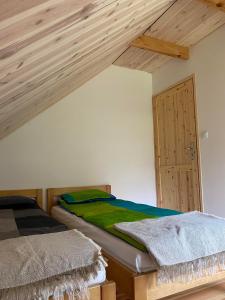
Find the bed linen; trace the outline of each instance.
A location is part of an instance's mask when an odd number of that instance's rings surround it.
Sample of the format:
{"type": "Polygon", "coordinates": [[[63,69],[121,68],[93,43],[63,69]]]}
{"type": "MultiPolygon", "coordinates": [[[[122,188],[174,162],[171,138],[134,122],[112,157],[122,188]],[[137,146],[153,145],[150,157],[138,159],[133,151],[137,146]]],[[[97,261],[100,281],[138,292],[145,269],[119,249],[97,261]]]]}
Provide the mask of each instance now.
{"type": "Polygon", "coordinates": [[[205,276],[209,276],[225,269],[225,219],[196,211],[174,216],[170,216],[154,220],[148,219],[135,222],[123,222],[115,225],[115,228],[131,236],[145,245],[149,252],[156,260],[159,268],[158,275],[159,282],[166,283],[181,280],[185,282],[205,276]]]}
{"type": "Polygon", "coordinates": [[[93,240],[99,245],[101,246],[105,253],[113,257],[118,261],[133,271],[139,273],[143,273],[156,270],[157,269],[157,265],[153,257],[152,258],[146,253],[134,247],[120,239],[105,231],[96,226],[89,223],[77,216],[68,212],[64,209],[58,206],[54,206],[51,211],[51,215],[60,222],[66,224],[69,229],[75,228],[93,240]]]}
{"type": "Polygon", "coordinates": [[[64,291],[70,296],[75,297],[71,299],[78,299],[81,295],[83,298],[87,291],[87,287],[105,282],[106,278],[105,263],[101,255],[95,255],[96,260],[95,265],[90,266],[87,259],[92,256],[85,252],[86,244],[82,249],[78,249],[78,245],[88,241],[87,245],[94,245],[98,254],[100,248],[93,242],[77,232],[76,237],[71,238],[65,242],[65,238],[69,231],[66,225],[50,217],[35,203],[24,204],[12,203],[7,202],[1,206],[0,213],[0,288],[0,300],[21,300],[48,299],[49,296],[54,296],[54,299],[60,299],[64,291]],[[17,282],[18,278],[24,280],[32,277],[31,268],[27,269],[27,277],[22,274],[32,260],[38,264],[33,271],[33,276],[37,274],[38,267],[46,266],[46,250],[42,247],[41,255],[36,255],[36,258],[32,257],[36,250],[31,247],[33,249],[30,254],[19,263],[19,259],[24,253],[24,246],[31,243],[27,241],[33,240],[36,246],[48,246],[51,235],[54,235],[51,245],[51,254],[49,250],[48,256],[53,263],[52,268],[46,268],[43,280],[38,280],[41,278],[36,278],[32,284],[21,282],[18,286],[17,282]],[[79,261],[84,264],[82,268],[77,267],[68,274],[61,275],[63,268],[59,266],[59,258],[64,259],[63,267],[67,259],[70,266],[79,261]],[[11,285],[7,286],[4,280],[10,272],[12,281],[15,287],[11,285]],[[58,275],[52,277],[47,272],[51,272],[55,267],[55,272],[58,265],[58,275]],[[69,248],[74,255],[76,259],[73,257],[71,262],[66,252],[69,248]],[[76,249],[71,249],[71,243],[76,241],[76,249]],[[53,252],[59,249],[58,258],[53,252]],[[19,268],[18,272],[12,269],[15,267],[19,268]],[[80,234],[81,240],[75,240],[80,234]],[[10,244],[7,251],[7,244],[10,244]],[[63,245],[60,250],[59,245],[63,245]],[[52,245],[58,242],[58,245],[52,245]],[[63,236],[57,237],[58,234],[63,236]],[[10,253],[12,254],[10,261],[10,253]]]}
{"type": "Polygon", "coordinates": [[[64,200],[60,199],[59,202],[60,206],[70,212],[82,218],[86,221],[98,227],[123,240],[138,249],[147,252],[145,245],[139,241],[136,240],[130,236],[122,232],[117,230],[114,225],[121,222],[131,222],[138,221],[149,218],[153,219],[162,217],[166,216],[182,214],[180,212],[172,210],[159,208],[143,204],[140,204],[129,201],[118,199],[107,199],[104,201],[99,201],[97,200],[90,203],[74,204],[67,204],[64,200]]]}
{"type": "Polygon", "coordinates": [[[91,274],[94,278],[100,269],[100,266],[105,266],[105,262],[101,255],[100,247],[81,233],[76,230],[66,230],[68,231],[47,234],[26,236],[0,241],[0,299],[14,299],[18,300],[31,299],[45,300],[51,296],[55,299],[61,299],[65,293],[72,299],[84,298],[87,293],[87,282],[91,274]]]}
{"type": "Polygon", "coordinates": [[[33,208],[23,209],[0,209],[0,240],[22,236],[25,236],[38,234],[51,233],[67,230],[67,226],[50,217],[41,209],[37,206],[33,208]]]}

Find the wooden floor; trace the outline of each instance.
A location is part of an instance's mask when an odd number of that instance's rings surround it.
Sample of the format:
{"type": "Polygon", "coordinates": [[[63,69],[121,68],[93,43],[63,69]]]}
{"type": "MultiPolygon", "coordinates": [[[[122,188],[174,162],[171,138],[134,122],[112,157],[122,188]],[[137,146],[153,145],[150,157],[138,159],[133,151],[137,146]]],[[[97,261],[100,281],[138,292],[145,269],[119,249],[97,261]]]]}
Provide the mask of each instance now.
{"type": "Polygon", "coordinates": [[[225,283],[219,283],[221,284],[214,285],[204,289],[198,290],[188,295],[182,295],[175,297],[168,297],[163,299],[166,300],[208,300],[225,300],[225,283]]]}
{"type": "MultiPolygon", "coordinates": [[[[169,297],[161,299],[163,300],[225,300],[225,283],[222,283],[212,286],[199,290],[197,290],[187,295],[181,295],[174,297],[169,297]]],[[[125,296],[125,295],[118,293],[117,296],[117,300],[131,300],[125,296]]]]}

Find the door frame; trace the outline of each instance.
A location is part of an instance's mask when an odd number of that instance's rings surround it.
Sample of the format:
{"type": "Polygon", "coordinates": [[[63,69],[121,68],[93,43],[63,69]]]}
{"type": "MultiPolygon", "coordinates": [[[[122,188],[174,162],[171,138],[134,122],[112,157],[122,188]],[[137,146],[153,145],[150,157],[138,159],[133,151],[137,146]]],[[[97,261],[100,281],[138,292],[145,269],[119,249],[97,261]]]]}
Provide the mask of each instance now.
{"type": "Polygon", "coordinates": [[[165,89],[158,93],[153,95],[152,100],[153,121],[154,135],[154,149],[155,171],[155,181],[156,187],[157,205],[158,207],[162,207],[160,191],[160,184],[159,169],[157,155],[157,131],[158,127],[156,115],[156,97],[160,95],[160,94],[170,90],[183,83],[191,79],[193,84],[193,93],[195,121],[196,138],[197,168],[198,168],[197,172],[198,176],[199,192],[200,212],[204,211],[203,199],[202,180],[201,159],[200,144],[199,135],[198,116],[196,94],[196,87],[195,74],[193,74],[171,85],[165,89]]]}

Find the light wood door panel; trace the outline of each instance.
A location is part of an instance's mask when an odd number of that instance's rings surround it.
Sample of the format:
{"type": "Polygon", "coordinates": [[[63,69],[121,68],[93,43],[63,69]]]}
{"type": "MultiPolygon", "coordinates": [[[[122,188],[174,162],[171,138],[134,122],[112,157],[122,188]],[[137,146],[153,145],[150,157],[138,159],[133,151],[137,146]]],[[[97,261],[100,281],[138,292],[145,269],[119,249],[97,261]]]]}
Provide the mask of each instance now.
{"type": "Polygon", "coordinates": [[[153,98],[154,129],[155,139],[155,157],[158,206],[183,211],[202,210],[201,199],[200,174],[199,160],[198,141],[196,114],[195,98],[194,81],[192,77],[185,81],[161,93],[153,98]]]}

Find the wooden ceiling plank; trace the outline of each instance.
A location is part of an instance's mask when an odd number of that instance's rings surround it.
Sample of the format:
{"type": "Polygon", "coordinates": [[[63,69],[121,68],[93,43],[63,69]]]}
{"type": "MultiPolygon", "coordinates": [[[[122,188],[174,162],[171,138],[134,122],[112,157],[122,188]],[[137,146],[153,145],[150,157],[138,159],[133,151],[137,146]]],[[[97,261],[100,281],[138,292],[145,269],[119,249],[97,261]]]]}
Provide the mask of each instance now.
{"type": "MultiPolygon", "coordinates": [[[[20,107],[28,105],[32,98],[30,94],[38,92],[43,92],[49,89],[49,86],[53,85],[67,78],[69,74],[73,74],[79,77],[83,73],[86,68],[90,67],[94,64],[97,64],[98,60],[103,59],[104,54],[108,54],[112,53],[111,48],[106,47],[102,49],[102,56],[97,55],[93,53],[90,60],[87,58],[80,64],[78,69],[76,65],[72,64],[59,70],[57,70],[53,73],[49,74],[45,74],[45,77],[41,78],[37,81],[32,82],[32,86],[30,85],[16,94],[10,96],[9,100],[3,106],[1,103],[1,111],[7,119],[7,115],[12,111],[20,107]]],[[[126,47],[122,49],[126,50],[126,47]]],[[[0,119],[3,120],[3,117],[0,119]]]]}
{"type": "MultiPolygon", "coordinates": [[[[98,47],[94,49],[90,46],[89,51],[90,52],[84,53],[82,57],[76,58],[72,62],[70,61],[66,64],[64,63],[61,65],[62,69],[60,70],[55,70],[55,66],[53,69],[53,76],[54,76],[52,80],[55,81],[58,75],[63,72],[63,70],[67,68],[67,64],[70,69],[72,64],[73,69],[69,72],[77,71],[78,72],[83,70],[78,67],[84,68],[86,62],[90,62],[94,61],[99,57],[103,56],[107,51],[111,52],[114,51],[113,47],[118,46],[124,46],[124,42],[126,48],[131,38],[135,33],[134,29],[131,28],[131,30],[126,32],[127,36],[125,41],[124,38],[119,32],[112,41],[114,42],[109,44],[107,40],[104,41],[104,44],[98,44],[98,47]],[[56,76],[55,74],[56,71],[56,76]]],[[[49,77],[52,73],[45,69],[45,73],[38,73],[37,79],[33,78],[29,81],[26,81],[25,84],[15,91],[14,92],[12,88],[7,90],[11,92],[3,97],[0,106],[1,109],[8,103],[13,101],[12,106],[15,106],[15,100],[23,96],[23,101],[27,101],[25,96],[28,91],[36,88],[40,86],[40,82],[44,82],[47,86],[50,80],[49,77]]],[[[135,29],[137,34],[140,31],[135,29]]],[[[18,105],[22,104],[20,102],[18,105]]],[[[9,110],[12,108],[8,108],[9,110]]]]}
{"type": "MultiPolygon", "coordinates": [[[[7,68],[6,72],[11,72],[10,68],[12,63],[17,63],[16,69],[21,63],[27,62],[26,61],[35,57],[36,52],[39,53],[44,50],[45,51],[49,51],[53,45],[51,42],[54,42],[55,46],[62,43],[67,37],[67,36],[76,37],[84,32],[86,27],[91,25],[91,22],[93,25],[95,21],[98,22],[99,20],[98,18],[94,19],[90,17],[85,20],[81,14],[78,14],[71,19],[69,23],[68,20],[64,20],[62,24],[57,24],[57,27],[51,28],[33,37],[21,42],[15,43],[9,47],[0,52],[1,66],[1,71],[7,68]],[[66,28],[68,22],[70,28],[66,28]]],[[[96,14],[93,15],[96,16],[96,14]]]]}
{"type": "MultiPolygon", "coordinates": [[[[51,11],[57,9],[58,11],[58,6],[62,6],[64,4],[68,5],[70,1],[65,2],[65,0],[31,0],[31,2],[34,2],[34,6],[30,9],[22,11],[21,13],[17,14],[10,18],[6,18],[5,17],[3,21],[0,20],[0,28],[1,30],[20,21],[25,21],[26,19],[28,23],[28,17],[34,16],[32,18],[36,18],[37,14],[42,14],[46,11],[51,11]],[[43,2],[42,4],[38,4],[39,2],[43,2]],[[37,2],[36,4],[35,6],[35,2],[37,2]]],[[[92,5],[98,9],[96,9],[94,9],[95,14],[99,8],[100,10],[109,5],[118,1],[119,0],[83,0],[85,1],[80,0],[76,1],[76,6],[73,7],[79,10],[79,9],[83,9],[85,10],[88,5],[92,5]]],[[[21,2],[21,0],[13,0],[16,1],[21,2]]],[[[13,4],[14,6],[14,2],[12,2],[13,4]]],[[[4,14],[2,11],[0,12],[4,14]]]]}
{"type": "Polygon", "coordinates": [[[159,59],[159,55],[155,54],[154,54],[151,59],[150,63],[143,64],[143,67],[142,65],[141,70],[143,70],[147,72],[151,73],[155,71],[157,69],[163,64],[167,63],[171,58],[167,56],[160,55],[160,61],[159,59]]]}
{"type": "MultiPolygon", "coordinates": [[[[110,26],[116,22],[112,22],[113,18],[119,18],[123,19],[121,14],[119,17],[117,15],[118,5],[114,6],[111,6],[109,10],[104,11],[100,14],[93,16],[91,15],[88,19],[83,21],[78,19],[78,24],[75,24],[67,30],[63,30],[59,29],[56,34],[48,32],[48,38],[42,37],[41,40],[37,38],[31,41],[27,42],[21,42],[19,45],[15,44],[5,52],[0,52],[5,59],[1,61],[1,68],[0,72],[11,73],[11,64],[15,63],[15,68],[16,70],[22,63],[23,67],[29,60],[35,60],[36,54],[40,56],[42,51],[46,52],[58,47],[67,42],[67,41],[71,41],[75,43],[77,38],[82,38],[83,34],[89,30],[91,26],[95,27],[94,24],[99,24],[104,27],[107,18],[111,19],[109,25],[110,26]],[[23,49],[24,47],[24,51],[20,51],[22,46],[23,49]],[[12,57],[8,54],[12,53],[12,57]]],[[[130,2],[125,0],[120,6],[120,10],[125,9],[124,13],[126,16],[126,10],[129,10],[130,2]],[[125,6],[121,5],[126,4],[125,6]]],[[[160,8],[160,6],[156,6],[160,8]]]]}
{"type": "MultiPolygon", "coordinates": [[[[78,20],[83,17],[87,14],[87,10],[84,16],[82,11],[80,11],[63,20],[55,25],[45,29],[30,37],[24,40],[16,42],[14,41],[13,40],[12,44],[0,50],[0,59],[2,62],[3,66],[5,66],[4,62],[7,64],[12,58],[14,59],[18,52],[20,56],[20,51],[27,48],[32,45],[40,43],[40,47],[42,44],[40,39],[44,39],[49,35],[59,29],[62,33],[62,29],[73,21],[78,19],[78,20]]],[[[45,41],[45,44],[47,44],[47,41],[45,41]]]]}
{"type": "MultiPolygon", "coordinates": [[[[43,82],[42,88],[38,87],[39,88],[30,91],[29,94],[30,99],[34,99],[33,97],[39,96],[43,94],[43,92],[46,92],[50,90],[53,90],[54,87],[58,85],[62,85],[66,82],[68,77],[73,77],[76,82],[80,81],[81,77],[88,77],[89,75],[89,70],[91,70],[94,68],[98,68],[99,64],[103,64],[104,60],[100,58],[96,59],[98,60],[93,61],[89,61],[86,65],[82,70],[81,76],[77,76],[80,72],[80,70],[72,73],[67,73],[63,74],[64,76],[59,77],[58,80],[52,80],[54,79],[51,75],[51,80],[48,82],[51,83],[47,86],[43,80],[42,84],[43,82]]],[[[114,48],[115,52],[119,55],[126,48],[116,47],[114,48]]],[[[29,103],[24,103],[16,108],[18,108],[18,110],[28,107],[26,106],[30,104],[30,101],[29,103]]],[[[108,49],[103,57],[103,58],[107,57],[111,57],[112,55],[108,49]]],[[[54,74],[56,79],[57,78],[56,76],[60,75],[59,71],[55,74],[54,74]]],[[[115,54],[113,54],[114,58],[115,54]]],[[[42,105],[41,102],[40,105],[42,105]]]]}
{"type": "MultiPolygon", "coordinates": [[[[106,38],[102,34],[108,35],[111,33],[110,29],[119,26],[128,26],[130,21],[133,15],[128,13],[132,12],[133,9],[137,9],[137,7],[131,8],[129,9],[126,5],[123,9],[128,11],[127,12],[128,17],[125,19],[122,18],[124,12],[122,9],[122,14],[113,14],[111,9],[110,12],[110,17],[104,21],[104,23],[100,22],[100,26],[98,20],[94,21],[95,26],[91,23],[85,24],[85,29],[84,34],[77,34],[82,30],[77,29],[73,29],[68,37],[60,32],[61,36],[53,37],[52,42],[42,44],[41,42],[36,44],[36,49],[29,47],[25,48],[31,52],[29,53],[26,51],[22,56],[14,55],[17,59],[13,62],[12,59],[8,59],[9,63],[3,61],[1,64],[0,76],[1,80],[7,74],[12,74],[16,71],[20,70],[26,67],[26,65],[30,65],[31,62],[36,60],[43,56],[43,61],[46,53],[52,52],[52,55],[56,55],[58,50],[61,54],[64,49],[60,46],[65,45],[67,50],[77,42],[77,47],[80,47],[80,41],[86,41],[89,37],[89,35],[101,38],[106,38]],[[101,34],[103,29],[105,33],[101,34]],[[117,20],[113,21],[115,17],[117,20]],[[125,23],[126,19],[127,19],[127,23],[125,23]],[[124,22],[119,22],[121,21],[125,20],[124,22]],[[114,25],[112,28],[112,23],[114,25]]],[[[108,12],[105,12],[105,15],[101,15],[102,19],[106,18],[108,16],[108,12]]],[[[128,6],[130,1],[126,1],[128,6]]],[[[2,82],[7,82],[6,78],[2,82]]],[[[33,48],[35,45],[32,44],[33,48]]],[[[113,7],[114,11],[116,9],[113,7]]]]}
{"type": "Polygon", "coordinates": [[[90,2],[91,0],[67,0],[63,1],[56,6],[51,6],[47,9],[41,11],[34,15],[28,17],[5,28],[1,29],[1,23],[0,26],[0,44],[3,49],[11,44],[28,38],[50,27],[54,28],[54,24],[57,28],[57,23],[62,23],[63,25],[63,20],[79,13],[85,17],[95,6],[90,2]]]}
{"type": "Polygon", "coordinates": [[[72,76],[65,81],[61,83],[52,87],[51,91],[47,91],[43,94],[38,95],[27,108],[25,108],[18,113],[18,111],[16,111],[10,116],[8,120],[1,124],[0,129],[0,139],[6,136],[35,116],[43,111],[60,100],[64,97],[70,94],[74,89],[79,87],[86,82],[102,71],[111,64],[112,61],[116,59],[123,49],[119,49],[119,51],[115,53],[108,57],[103,57],[105,58],[98,63],[100,64],[94,64],[91,69],[86,70],[83,74],[79,79],[72,76]],[[37,101],[43,96],[44,102],[37,101]],[[22,116],[18,119],[18,115],[22,116]]]}
{"type": "MultiPolygon", "coordinates": [[[[8,85],[4,83],[4,86],[1,91],[3,93],[0,95],[4,96],[4,90],[12,92],[13,84],[12,78],[14,77],[14,79],[18,81],[18,85],[21,86],[21,82],[23,81],[30,80],[32,77],[33,73],[35,69],[35,65],[32,64],[27,66],[27,71],[25,68],[24,73],[26,77],[26,78],[18,76],[21,74],[23,75],[23,70],[22,68],[18,70],[15,74],[12,74],[5,78],[4,78],[2,82],[7,82],[10,78],[11,80],[8,85]],[[13,77],[11,76],[14,75],[13,77]]],[[[80,55],[76,56],[76,54],[80,54],[75,52],[77,47],[77,50],[82,49],[81,52],[81,56],[85,54],[85,43],[87,47],[86,48],[91,50],[95,50],[94,45],[99,45],[100,40],[98,40],[96,36],[92,34],[91,40],[92,38],[92,42],[83,37],[82,40],[85,41],[84,45],[82,47],[81,43],[74,46],[75,48],[70,50],[70,54],[67,50],[65,53],[65,49],[60,49],[59,53],[63,53],[62,57],[64,57],[67,61],[69,53],[73,59],[74,55],[78,60],[80,55]]],[[[49,53],[47,57],[46,56],[44,60],[46,64],[46,61],[48,65],[45,64],[42,67],[41,61],[36,62],[36,66],[39,69],[35,72],[40,75],[40,69],[42,69],[46,70],[47,67],[50,66],[55,68],[58,64],[66,63],[64,59],[64,62],[58,55],[58,57],[53,54],[55,53],[49,53]],[[51,60],[51,56],[52,54],[52,58],[51,60]]],[[[120,31],[117,30],[115,31],[116,35],[112,33],[106,37],[105,38],[103,34],[101,38],[103,40],[105,44],[109,42],[110,42],[111,37],[113,39],[122,34],[121,29],[120,31]]],[[[146,22],[143,28],[143,30],[144,30],[150,20],[150,19],[149,15],[146,15],[146,22]]],[[[128,31],[127,23],[122,26],[126,27],[126,31],[128,31]]],[[[143,15],[139,17],[140,18],[144,24],[143,15]]],[[[119,27],[119,26],[115,24],[116,29],[120,28],[119,27]]],[[[136,24],[134,24],[133,27],[136,27],[136,24]]],[[[138,23],[138,18],[136,20],[138,23]]],[[[107,27],[106,30],[108,31],[107,27]]],[[[97,29],[96,32],[98,32],[97,29]]],[[[100,34],[101,36],[101,31],[100,34]]],[[[67,47],[68,49],[68,44],[67,47]]]]}
{"type": "Polygon", "coordinates": [[[1,0],[0,18],[0,22],[4,21],[3,20],[11,18],[16,15],[17,17],[20,13],[21,14],[28,10],[32,10],[33,8],[41,5],[42,4],[46,2],[46,0],[22,0],[24,1],[18,0],[11,1],[7,0],[1,0]]]}
{"type": "Polygon", "coordinates": [[[210,5],[223,11],[224,13],[225,11],[225,0],[200,0],[203,1],[205,3],[210,5]]]}
{"type": "MultiPolygon", "coordinates": [[[[43,46],[43,42],[45,39],[48,43],[48,37],[52,37],[54,40],[54,34],[58,32],[59,36],[55,36],[56,41],[61,40],[62,36],[65,31],[65,28],[72,26],[77,23],[78,24],[87,19],[92,15],[90,14],[96,14],[100,8],[104,7],[106,4],[115,3],[118,1],[114,0],[107,0],[101,1],[102,0],[91,1],[95,3],[99,2],[101,4],[96,8],[91,6],[87,6],[83,9],[65,19],[53,26],[51,26],[24,40],[16,42],[1,50],[0,51],[0,60],[2,60],[2,64],[4,67],[6,63],[11,60],[11,57],[17,57],[18,53],[20,54],[21,50],[26,49],[24,52],[30,51],[30,45],[36,44],[40,44],[40,46],[43,46]],[[102,4],[105,3],[105,5],[102,4]]],[[[80,28],[81,32],[85,28],[80,28]]]]}
{"type": "Polygon", "coordinates": [[[201,24],[205,24],[209,18],[212,18],[212,16],[219,16],[224,17],[222,12],[214,9],[209,9],[207,6],[200,2],[195,0],[189,1],[183,0],[179,0],[176,4],[172,6],[166,14],[166,16],[162,16],[157,22],[155,22],[145,34],[154,37],[161,39],[166,39],[172,42],[176,42],[180,43],[180,40],[186,35],[193,29],[198,28],[201,24]]]}
{"type": "Polygon", "coordinates": [[[147,60],[154,55],[154,54],[149,51],[145,51],[145,50],[132,47],[128,47],[130,48],[126,51],[126,55],[122,55],[113,63],[116,65],[128,65],[133,69],[138,69],[142,62],[147,60]],[[132,58],[135,57],[135,60],[132,58]]]}
{"type": "MultiPolygon", "coordinates": [[[[137,69],[140,70],[146,70],[146,67],[153,62],[155,57],[156,57],[156,54],[155,53],[151,53],[151,54],[146,60],[141,62],[138,67],[137,69]]],[[[162,56],[169,60],[170,58],[167,56],[162,56]]]]}
{"type": "MultiPolygon", "coordinates": [[[[211,6],[206,6],[203,2],[194,0],[189,1],[183,0],[177,0],[174,5],[151,26],[145,33],[145,35],[150,35],[151,37],[155,37],[159,39],[165,39],[183,46],[191,46],[195,44],[203,38],[224,24],[225,24],[225,14],[221,11],[211,6]]],[[[166,58],[162,55],[156,53],[153,60],[151,57],[153,53],[149,53],[150,56],[143,55],[143,60],[139,59],[135,65],[134,63],[135,68],[150,72],[153,72],[171,58],[166,58]]],[[[137,48],[132,57],[129,49],[114,63],[117,65],[132,68],[135,57],[139,51],[145,51],[137,48]]]]}
{"type": "MultiPolygon", "coordinates": [[[[85,30],[85,24],[87,20],[95,18],[103,11],[107,11],[111,7],[119,8],[123,5],[117,5],[121,1],[117,0],[103,1],[99,0],[91,1],[91,4],[92,5],[87,5],[77,11],[69,9],[69,1],[75,4],[74,0],[67,0],[67,5],[70,15],[66,15],[58,22],[52,26],[46,26],[45,30],[40,30],[35,34],[30,28],[31,36],[21,40],[21,34],[18,41],[12,39],[12,34],[11,36],[12,44],[5,48],[0,51],[0,59],[3,55],[7,59],[10,55],[10,53],[14,54],[15,52],[18,53],[21,49],[26,48],[31,44],[41,43],[41,39],[45,40],[45,46],[49,38],[61,38],[61,34],[63,36],[68,28],[69,32],[71,27],[75,28],[77,25],[81,31],[85,30]],[[60,36],[55,35],[58,33],[60,36]],[[14,48],[17,51],[13,51],[14,48]],[[7,51],[9,55],[6,55],[7,51]],[[105,5],[101,4],[104,2],[105,5]],[[81,27],[81,22],[83,24],[81,27]]],[[[15,31],[13,27],[12,32],[15,35],[15,31]]],[[[58,8],[59,13],[63,14],[59,8],[58,8]]],[[[3,32],[3,35],[6,36],[6,33],[3,32]]],[[[86,3],[90,2],[90,1],[86,0],[86,3]]],[[[129,0],[129,4],[130,4],[132,0],[129,0]]],[[[32,23],[35,22],[31,19],[32,23]]],[[[85,4],[85,2],[81,3],[85,4]]],[[[56,14],[56,12],[53,13],[56,14]]]]}
{"type": "MultiPolygon", "coordinates": [[[[68,72],[81,73],[83,72],[83,68],[88,64],[92,63],[92,61],[96,61],[100,56],[101,59],[101,53],[103,56],[106,51],[110,52],[114,51],[113,45],[108,45],[108,43],[104,49],[100,45],[99,47],[99,51],[95,50],[96,51],[93,51],[92,55],[86,55],[85,59],[81,60],[79,64],[78,63],[74,63],[70,65],[69,66],[57,71],[51,75],[52,74],[46,73],[46,77],[42,76],[36,84],[32,80],[32,85],[26,87],[28,88],[23,91],[17,91],[17,96],[10,95],[7,107],[9,107],[11,101],[12,102],[13,101],[12,105],[12,109],[14,106],[15,109],[15,101],[18,100],[18,105],[21,105],[21,101],[25,102],[30,100],[26,98],[27,91],[28,92],[34,90],[35,88],[39,88],[44,89],[43,82],[47,88],[50,81],[50,80],[54,82],[59,78],[63,78],[61,77],[66,76],[68,72]],[[19,102],[21,96],[22,100],[20,101],[19,102]]],[[[116,40],[115,42],[115,46],[118,46],[118,42],[116,40]]],[[[120,37],[121,41],[123,38],[120,37]]],[[[130,38],[129,36],[128,39],[130,38]]]]}
{"type": "Polygon", "coordinates": [[[180,45],[154,38],[147,36],[143,35],[131,42],[131,46],[138,48],[139,48],[152,51],[158,53],[166,55],[173,57],[182,59],[186,60],[189,59],[189,49],[186,47],[180,46],[180,45]]]}
{"type": "MultiPolygon", "coordinates": [[[[0,52],[0,102],[0,137],[4,136],[75,89],[109,65],[126,49],[131,40],[143,33],[169,5],[175,1],[167,0],[153,0],[149,1],[141,0],[91,0],[93,6],[89,6],[84,9],[80,8],[74,15],[68,8],[64,12],[56,9],[57,16],[54,20],[52,16],[36,26],[25,28],[25,24],[31,25],[43,11],[43,5],[49,5],[50,1],[57,3],[57,9],[64,0],[49,0],[44,3],[37,0],[38,5],[12,15],[0,22],[0,28],[4,28],[0,33],[7,46],[0,52]],[[21,29],[22,40],[18,38],[18,34],[21,29]],[[11,35],[11,39],[6,36],[6,32],[11,35]],[[18,31],[14,32],[15,26],[18,31]]],[[[175,4],[162,16],[144,34],[157,39],[166,40],[181,46],[187,46],[191,43],[196,41],[225,22],[225,14],[219,10],[196,0],[177,0],[175,4]]],[[[125,65],[131,67],[147,71],[151,71],[170,59],[169,57],[141,49],[131,47],[119,58],[118,62],[124,61],[125,65]]],[[[85,5],[83,1],[79,0],[81,4],[85,5]]]]}
{"type": "Polygon", "coordinates": [[[213,15],[204,22],[203,22],[196,27],[188,33],[185,37],[180,39],[180,44],[183,45],[190,45],[190,46],[194,45],[208,35],[217,29],[221,26],[225,24],[225,14],[221,19],[221,15],[213,15]]]}
{"type": "MultiPolygon", "coordinates": [[[[176,40],[173,40],[173,35],[170,36],[166,35],[166,32],[170,31],[170,28],[173,28],[173,34],[174,32],[174,24],[178,25],[179,28],[180,22],[179,18],[183,18],[183,22],[184,21],[187,15],[187,11],[189,11],[189,7],[193,1],[181,0],[177,0],[166,12],[166,13],[161,16],[155,23],[151,25],[147,31],[146,30],[145,35],[152,36],[161,39],[165,39],[167,38],[173,42],[176,42],[176,40]]],[[[198,9],[198,5],[196,5],[194,11],[198,11],[196,12],[199,13],[198,9]]]]}

